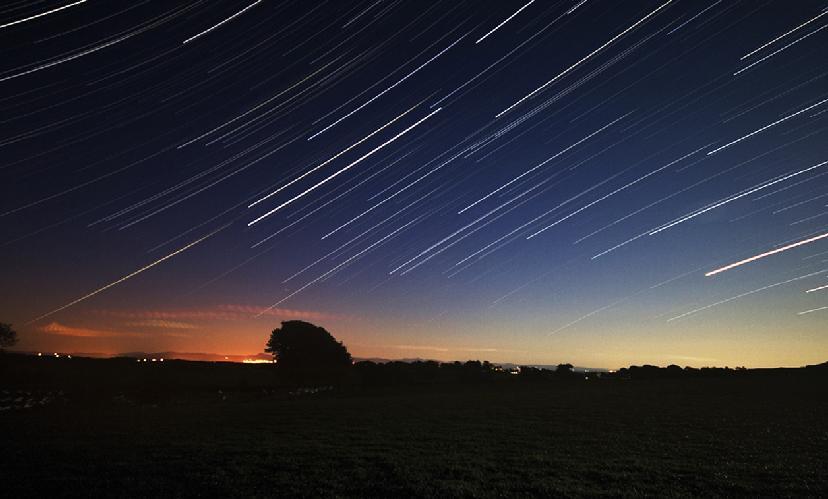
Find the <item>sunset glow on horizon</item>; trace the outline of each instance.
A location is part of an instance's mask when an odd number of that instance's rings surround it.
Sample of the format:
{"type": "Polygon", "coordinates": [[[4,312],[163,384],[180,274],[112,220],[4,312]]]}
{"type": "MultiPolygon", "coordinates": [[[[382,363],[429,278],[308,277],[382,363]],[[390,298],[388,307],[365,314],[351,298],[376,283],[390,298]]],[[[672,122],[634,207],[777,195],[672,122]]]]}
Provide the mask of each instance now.
{"type": "Polygon", "coordinates": [[[0,322],[12,323],[20,336],[16,351],[118,355],[131,352],[210,353],[258,363],[269,333],[283,321],[304,320],[324,327],[357,358],[471,360],[540,365],[568,362],[577,366],[614,369],[634,364],[767,367],[813,364],[828,361],[828,85],[825,2],[703,3],[668,1],[551,3],[523,1],[423,5],[417,2],[304,3],[244,2],[110,4],[80,1],[48,6],[0,25],[4,56],[0,66],[0,276],[0,322]]]}

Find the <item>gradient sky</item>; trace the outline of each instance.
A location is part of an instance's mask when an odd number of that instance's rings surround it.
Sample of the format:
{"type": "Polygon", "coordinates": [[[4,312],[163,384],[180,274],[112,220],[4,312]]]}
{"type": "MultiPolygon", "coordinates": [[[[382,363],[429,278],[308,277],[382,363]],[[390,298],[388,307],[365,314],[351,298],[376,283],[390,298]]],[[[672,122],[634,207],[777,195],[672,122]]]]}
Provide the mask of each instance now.
{"type": "Polygon", "coordinates": [[[562,362],[609,368],[635,364],[795,366],[828,360],[828,286],[828,225],[828,4],[823,1],[498,1],[228,2],[109,1],[7,2],[0,12],[0,320],[15,324],[21,350],[79,352],[175,351],[250,354],[262,351],[268,333],[284,319],[305,319],[325,327],[359,357],[469,359],[542,364],[562,362]],[[771,254],[708,276],[715,269],[776,250],[771,254]]]}

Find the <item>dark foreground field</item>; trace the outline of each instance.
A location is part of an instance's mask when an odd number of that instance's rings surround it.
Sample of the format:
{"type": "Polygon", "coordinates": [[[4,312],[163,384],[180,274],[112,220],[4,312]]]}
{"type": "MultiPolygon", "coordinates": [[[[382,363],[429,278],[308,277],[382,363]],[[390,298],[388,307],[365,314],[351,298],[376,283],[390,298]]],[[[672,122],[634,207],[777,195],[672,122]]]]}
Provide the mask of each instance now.
{"type": "Polygon", "coordinates": [[[114,393],[112,380],[100,380],[107,387],[78,394],[53,392],[42,384],[27,388],[33,401],[48,399],[46,404],[1,412],[3,497],[59,495],[132,496],[435,496],[488,497],[543,496],[828,496],[828,377],[801,370],[694,379],[554,381],[522,380],[518,375],[491,382],[367,388],[355,386],[312,394],[288,395],[285,391],[246,386],[237,390],[208,388],[173,391],[156,401],[144,392],[114,393]]]}

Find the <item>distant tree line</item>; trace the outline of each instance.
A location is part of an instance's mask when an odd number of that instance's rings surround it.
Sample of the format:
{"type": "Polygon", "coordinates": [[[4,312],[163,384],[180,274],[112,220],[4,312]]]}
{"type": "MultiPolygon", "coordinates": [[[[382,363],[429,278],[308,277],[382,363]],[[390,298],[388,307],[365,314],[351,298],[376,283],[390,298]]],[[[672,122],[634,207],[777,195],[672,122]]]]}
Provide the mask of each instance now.
{"type": "MultiPolygon", "coordinates": [[[[476,360],[448,362],[425,360],[412,362],[394,361],[354,361],[346,347],[323,328],[303,321],[286,321],[270,334],[266,347],[277,363],[251,366],[224,362],[198,362],[168,359],[162,363],[137,362],[132,358],[96,359],[65,356],[33,356],[8,352],[0,357],[0,383],[16,386],[57,386],[91,398],[128,392],[137,397],[160,399],[184,391],[210,390],[222,394],[228,391],[292,390],[296,388],[344,386],[431,386],[448,384],[523,383],[590,383],[606,380],[615,381],[740,376],[766,372],[798,372],[804,375],[828,375],[828,363],[801,369],[692,368],[673,365],[662,367],[650,365],[632,366],[614,371],[576,370],[572,364],[565,363],[550,367],[502,365],[476,360]]],[[[10,326],[3,324],[3,347],[13,344],[16,336],[10,326]]]]}
{"type": "Polygon", "coordinates": [[[736,374],[748,370],[744,367],[729,368],[711,367],[694,368],[689,366],[682,368],[677,365],[673,364],[663,368],[653,365],[631,366],[628,368],[622,368],[613,374],[617,377],[623,379],[657,379],[691,377],[713,377],[736,374]]]}
{"type": "Polygon", "coordinates": [[[286,321],[272,332],[266,346],[266,351],[272,354],[282,378],[299,384],[330,383],[381,385],[486,382],[505,379],[570,381],[604,379],[666,379],[728,376],[750,371],[743,367],[731,368],[705,367],[701,368],[683,367],[673,364],[666,367],[660,367],[652,365],[632,366],[614,371],[576,371],[572,364],[564,363],[551,368],[533,366],[505,367],[485,361],[476,360],[447,362],[429,360],[409,362],[397,361],[382,362],[368,361],[354,362],[346,347],[323,328],[303,321],[286,321]]]}
{"type": "Polygon", "coordinates": [[[505,367],[487,361],[471,360],[463,362],[440,362],[430,360],[409,362],[396,361],[384,362],[362,361],[353,364],[357,382],[372,385],[423,384],[436,383],[478,383],[517,379],[530,380],[550,379],[559,380],[574,380],[579,379],[571,364],[562,364],[553,370],[527,366],[505,367]]]}

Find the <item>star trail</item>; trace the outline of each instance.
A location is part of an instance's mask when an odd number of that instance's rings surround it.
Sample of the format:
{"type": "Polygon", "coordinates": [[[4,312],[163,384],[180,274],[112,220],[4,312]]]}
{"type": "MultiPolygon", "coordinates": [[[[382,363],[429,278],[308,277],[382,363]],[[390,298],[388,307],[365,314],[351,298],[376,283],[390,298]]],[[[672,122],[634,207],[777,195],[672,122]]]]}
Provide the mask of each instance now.
{"type": "Polygon", "coordinates": [[[86,1],[7,1],[0,9],[0,272],[0,320],[19,325],[22,349],[109,352],[140,350],[257,352],[287,305],[291,318],[307,314],[346,341],[356,356],[398,357],[394,345],[407,344],[405,355],[463,360],[470,344],[497,361],[613,366],[645,361],[661,365],[688,358],[714,359],[718,365],[802,365],[828,356],[828,196],[828,5],[823,1],[466,1],[369,0],[354,2],[247,1],[114,3],[86,1]],[[186,316],[187,327],[172,334],[123,320],[124,316],[152,318],[186,316]],[[71,327],[111,331],[106,337],[71,337],[46,326],[47,316],[71,327]],[[229,307],[250,313],[218,314],[229,307]]]}

